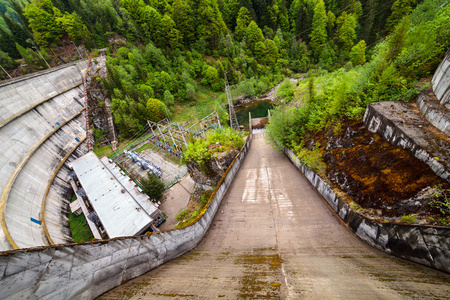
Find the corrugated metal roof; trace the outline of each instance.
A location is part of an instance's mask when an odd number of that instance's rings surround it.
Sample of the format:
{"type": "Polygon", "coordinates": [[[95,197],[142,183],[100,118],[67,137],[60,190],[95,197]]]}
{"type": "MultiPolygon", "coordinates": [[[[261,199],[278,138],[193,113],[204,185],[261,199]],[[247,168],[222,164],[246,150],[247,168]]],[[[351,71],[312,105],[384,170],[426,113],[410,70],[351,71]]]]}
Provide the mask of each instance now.
{"type": "Polygon", "coordinates": [[[92,151],[72,162],[71,164],[93,207],[109,236],[111,238],[122,236],[133,236],[149,225],[154,220],[149,216],[158,209],[150,201],[147,195],[140,193],[128,176],[122,174],[119,169],[114,163],[110,163],[105,156],[101,161],[92,151]]]}

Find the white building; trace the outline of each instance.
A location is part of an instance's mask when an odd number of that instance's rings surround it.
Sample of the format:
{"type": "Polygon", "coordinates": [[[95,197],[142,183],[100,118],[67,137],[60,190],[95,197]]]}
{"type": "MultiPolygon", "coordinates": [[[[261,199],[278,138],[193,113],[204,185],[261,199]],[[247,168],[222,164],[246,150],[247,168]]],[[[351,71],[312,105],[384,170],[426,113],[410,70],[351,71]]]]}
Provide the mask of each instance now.
{"type": "MultiPolygon", "coordinates": [[[[158,208],[152,203],[147,195],[141,192],[135,184],[128,176],[123,173],[117,165],[106,157],[99,159],[92,151],[72,162],[70,165],[74,171],[76,176],[75,182],[78,188],[84,191],[84,197],[79,197],[78,201],[83,200],[84,208],[86,217],[91,226],[94,222],[103,238],[113,238],[123,236],[132,236],[142,234],[148,231],[152,231],[164,221],[164,217],[158,208]]],[[[78,195],[83,193],[77,192],[78,195]]]]}

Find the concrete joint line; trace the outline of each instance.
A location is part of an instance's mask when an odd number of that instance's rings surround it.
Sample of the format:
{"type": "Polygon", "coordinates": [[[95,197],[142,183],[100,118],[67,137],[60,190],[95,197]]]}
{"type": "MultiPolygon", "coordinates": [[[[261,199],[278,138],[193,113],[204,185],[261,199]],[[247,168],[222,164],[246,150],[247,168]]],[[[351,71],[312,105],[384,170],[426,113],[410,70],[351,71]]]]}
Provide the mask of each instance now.
{"type": "Polygon", "coordinates": [[[7,182],[4,188],[0,198],[0,219],[2,228],[8,241],[14,249],[19,249],[9,232],[5,219],[5,211],[7,199],[9,195],[12,186],[15,180],[24,166],[39,147],[58,130],[62,128],[66,124],[81,114],[84,108],[70,118],[63,122],[60,126],[56,127],[51,131],[42,139],[28,152],[17,166],[7,182]]]}
{"type": "Polygon", "coordinates": [[[81,81],[61,91],[58,94],[47,97],[46,97],[37,103],[25,109],[0,122],[0,128],[1,128],[18,117],[42,104],[64,93],[81,85],[83,81],[79,80],[81,81]]]}
{"type": "Polygon", "coordinates": [[[6,80],[0,84],[0,87],[6,86],[15,83],[33,78],[37,77],[57,71],[74,66],[81,72],[79,65],[81,62],[86,61],[85,58],[84,60],[80,60],[54,67],[53,68],[35,72],[30,74],[22,75],[22,76],[11,79],[6,80]]]}
{"type": "Polygon", "coordinates": [[[54,179],[61,168],[65,163],[72,153],[85,141],[87,137],[85,135],[73,148],[69,151],[58,165],[55,170],[51,178],[48,183],[43,199],[42,203],[41,218],[43,228],[45,235],[45,237],[50,245],[54,245],[54,244],[49,233],[46,225],[45,216],[45,212],[46,202],[50,188],[54,180],[54,179]]]}
{"type": "Polygon", "coordinates": [[[427,251],[428,257],[433,263],[434,264],[436,263],[433,256],[430,252],[430,249],[428,243],[427,243],[425,238],[424,237],[421,230],[419,229],[418,231],[423,242],[425,246],[427,251]]]}

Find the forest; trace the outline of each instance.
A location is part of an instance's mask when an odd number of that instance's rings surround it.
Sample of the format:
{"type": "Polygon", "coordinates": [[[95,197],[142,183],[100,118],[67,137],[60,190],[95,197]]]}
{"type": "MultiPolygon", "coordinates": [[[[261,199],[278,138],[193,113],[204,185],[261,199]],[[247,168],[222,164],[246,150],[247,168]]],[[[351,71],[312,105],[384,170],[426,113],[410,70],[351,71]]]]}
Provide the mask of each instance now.
{"type": "MultiPolygon", "coordinates": [[[[283,117],[274,120],[271,134],[277,141],[285,143],[298,142],[306,131],[324,128],[345,119],[360,118],[369,102],[388,100],[407,100],[418,93],[417,81],[431,74],[450,45],[450,6],[446,0],[252,0],[7,0],[0,0],[0,64],[5,70],[22,69],[25,73],[47,68],[45,59],[57,62],[58,49],[72,43],[88,50],[95,56],[99,48],[107,48],[107,78],[102,79],[103,90],[112,101],[112,109],[116,125],[123,136],[131,136],[142,128],[148,119],[157,121],[179,104],[196,105],[196,100],[204,91],[223,92],[225,74],[238,93],[247,97],[263,94],[286,78],[303,76],[307,81],[300,81],[304,92],[295,94],[288,80],[283,84],[279,96],[286,104],[294,98],[302,103],[301,107],[285,105],[277,109],[283,117]]],[[[217,97],[217,105],[222,105],[224,97],[217,97]]]]}

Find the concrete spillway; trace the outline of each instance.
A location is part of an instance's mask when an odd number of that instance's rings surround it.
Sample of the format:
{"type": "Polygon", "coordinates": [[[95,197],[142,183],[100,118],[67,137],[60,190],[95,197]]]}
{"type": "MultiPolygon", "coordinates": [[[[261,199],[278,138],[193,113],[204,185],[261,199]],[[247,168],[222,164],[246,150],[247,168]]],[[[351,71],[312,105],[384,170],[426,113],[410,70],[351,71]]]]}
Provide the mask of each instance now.
{"type": "MultiPolygon", "coordinates": [[[[86,60],[76,63],[38,73],[9,81],[0,85],[0,184],[1,198],[0,207],[2,223],[0,235],[0,250],[8,250],[14,247],[28,247],[39,246],[49,244],[42,226],[44,196],[47,189],[48,181],[54,177],[54,173],[60,166],[61,161],[65,160],[78,146],[86,138],[83,107],[83,95],[82,74],[87,66],[86,60]]],[[[59,211],[54,213],[61,215],[59,211]]]]}

